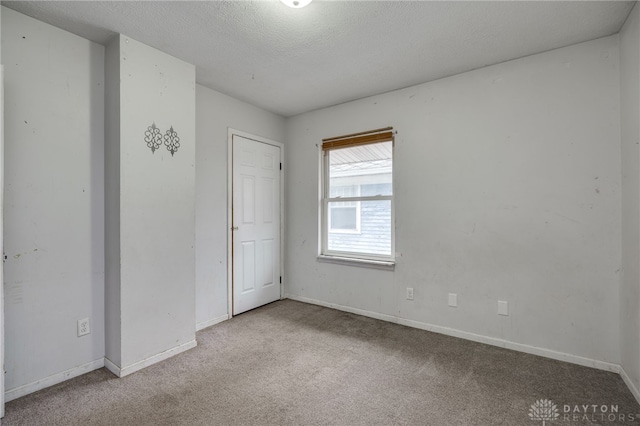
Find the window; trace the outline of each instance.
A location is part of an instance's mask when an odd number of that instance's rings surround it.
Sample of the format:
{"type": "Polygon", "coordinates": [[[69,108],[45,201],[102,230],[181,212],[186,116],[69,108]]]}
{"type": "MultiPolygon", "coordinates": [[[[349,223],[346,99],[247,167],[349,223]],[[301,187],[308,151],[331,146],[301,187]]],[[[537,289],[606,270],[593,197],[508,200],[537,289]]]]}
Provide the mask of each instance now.
{"type": "Polygon", "coordinates": [[[321,238],[321,256],[326,257],[388,262],[394,261],[393,182],[393,134],[390,127],[378,131],[363,133],[324,140],[322,148],[322,169],[321,238]]]}

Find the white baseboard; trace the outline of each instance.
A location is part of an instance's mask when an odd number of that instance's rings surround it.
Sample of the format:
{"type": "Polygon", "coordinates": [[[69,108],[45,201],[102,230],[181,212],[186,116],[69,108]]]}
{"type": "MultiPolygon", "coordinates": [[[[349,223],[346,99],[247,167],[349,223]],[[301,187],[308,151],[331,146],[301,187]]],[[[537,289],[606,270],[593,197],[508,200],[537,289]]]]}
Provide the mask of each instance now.
{"type": "Polygon", "coordinates": [[[105,367],[114,374],[119,377],[123,377],[141,369],[166,359],[197,346],[196,339],[191,341],[123,368],[121,368],[105,357],[73,368],[47,377],[31,383],[7,390],[5,393],[5,403],[18,398],[79,376],[94,370],[105,367]]]}
{"type": "Polygon", "coordinates": [[[167,359],[197,346],[198,345],[195,339],[191,341],[170,349],[137,362],[125,367],[119,367],[109,360],[105,358],[104,366],[118,377],[124,377],[135,372],[159,362],[167,359]]]}
{"type": "Polygon", "coordinates": [[[322,306],[356,314],[377,319],[450,336],[509,349],[535,355],[611,372],[619,373],[621,369],[619,365],[547,349],[532,346],[497,338],[480,335],[455,329],[431,324],[402,318],[395,316],[383,314],[336,304],[326,302],[296,295],[286,294],[287,298],[298,301],[322,306]]]}
{"type": "Polygon", "coordinates": [[[114,363],[106,357],[104,359],[104,367],[115,375],[119,377],[120,373],[120,367],[119,367],[114,363]]]}
{"type": "Polygon", "coordinates": [[[5,402],[8,402],[31,393],[35,392],[62,382],[79,376],[94,370],[104,367],[104,357],[70,369],[18,387],[5,391],[5,402]]]}
{"type": "Polygon", "coordinates": [[[225,315],[220,316],[207,321],[201,322],[196,324],[196,331],[199,331],[203,329],[214,325],[229,319],[229,315],[225,313],[225,315]]]}
{"type": "Polygon", "coordinates": [[[374,312],[337,304],[322,301],[310,298],[290,294],[286,294],[285,298],[306,303],[322,306],[342,311],[360,315],[389,322],[398,323],[398,317],[374,312]]]}
{"type": "Polygon", "coordinates": [[[507,340],[476,334],[455,329],[406,319],[399,318],[396,323],[433,332],[463,339],[508,349],[561,361],[611,372],[619,372],[620,366],[616,364],[592,359],[575,355],[514,342],[507,340]]]}
{"type": "Polygon", "coordinates": [[[624,369],[620,365],[619,369],[619,373],[625,383],[635,398],[638,403],[640,404],[640,393],[629,377],[624,369]]]}

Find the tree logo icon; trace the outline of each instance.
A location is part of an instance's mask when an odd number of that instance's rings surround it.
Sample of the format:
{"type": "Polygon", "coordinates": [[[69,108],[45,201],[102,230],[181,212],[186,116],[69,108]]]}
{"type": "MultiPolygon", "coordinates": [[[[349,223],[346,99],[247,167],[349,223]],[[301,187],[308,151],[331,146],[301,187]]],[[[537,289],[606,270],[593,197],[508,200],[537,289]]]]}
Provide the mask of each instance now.
{"type": "Polygon", "coordinates": [[[559,414],[558,409],[556,405],[553,401],[546,399],[540,399],[535,402],[529,409],[529,416],[531,420],[536,421],[542,421],[542,426],[546,426],[546,421],[552,421],[558,418],[559,414]]]}

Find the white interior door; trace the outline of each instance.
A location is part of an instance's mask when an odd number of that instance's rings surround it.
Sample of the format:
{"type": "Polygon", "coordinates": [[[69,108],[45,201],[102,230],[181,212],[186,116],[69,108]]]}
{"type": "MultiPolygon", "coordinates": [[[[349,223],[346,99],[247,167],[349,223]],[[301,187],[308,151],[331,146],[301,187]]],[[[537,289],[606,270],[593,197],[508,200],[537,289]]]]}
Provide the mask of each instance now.
{"type": "Polygon", "coordinates": [[[252,140],[233,134],[232,145],[232,257],[233,316],[280,299],[280,181],[281,177],[280,162],[281,149],[277,146],[252,140]]]}

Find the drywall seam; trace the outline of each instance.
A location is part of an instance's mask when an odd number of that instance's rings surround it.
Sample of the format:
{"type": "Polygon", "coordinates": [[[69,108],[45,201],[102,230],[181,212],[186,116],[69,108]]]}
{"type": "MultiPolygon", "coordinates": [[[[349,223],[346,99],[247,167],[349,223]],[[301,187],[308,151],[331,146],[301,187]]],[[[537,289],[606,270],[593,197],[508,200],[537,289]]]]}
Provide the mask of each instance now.
{"type": "Polygon", "coordinates": [[[12,389],[5,391],[5,402],[8,402],[18,398],[60,383],[87,373],[105,366],[105,358],[101,358],[81,365],[59,373],[54,374],[39,380],[12,389]]]}

